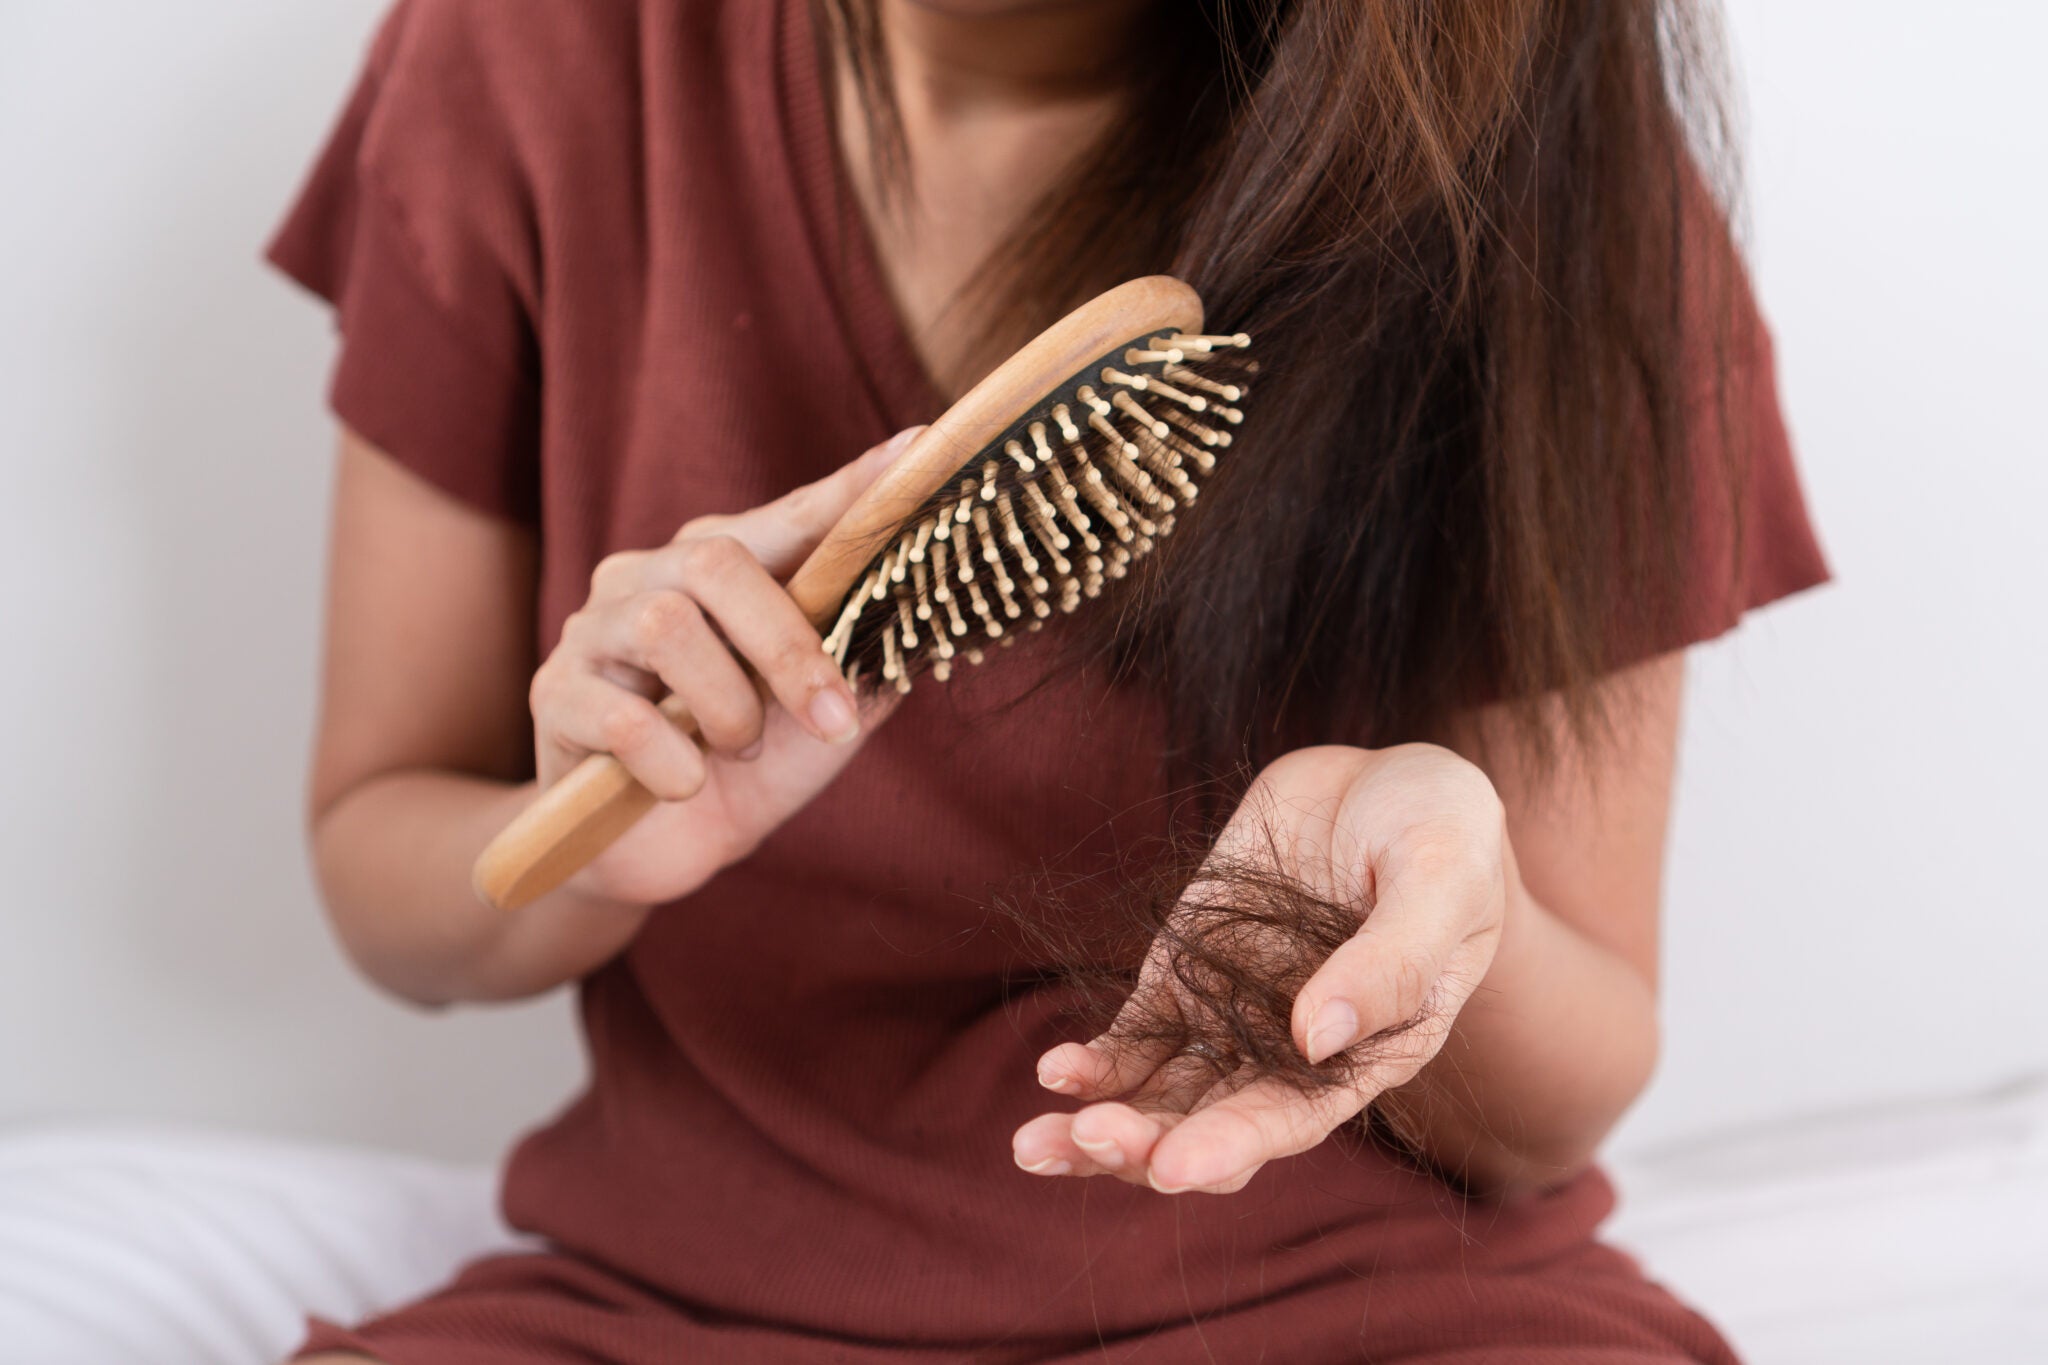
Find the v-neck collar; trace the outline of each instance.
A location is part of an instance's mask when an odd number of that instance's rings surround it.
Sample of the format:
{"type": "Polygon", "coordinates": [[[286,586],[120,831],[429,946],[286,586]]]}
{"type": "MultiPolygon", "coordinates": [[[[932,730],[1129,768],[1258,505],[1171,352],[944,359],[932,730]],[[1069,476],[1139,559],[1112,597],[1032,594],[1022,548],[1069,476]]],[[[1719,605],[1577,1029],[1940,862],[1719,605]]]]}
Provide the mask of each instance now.
{"type": "Polygon", "coordinates": [[[805,236],[843,343],[849,349],[885,434],[933,419],[945,406],[938,389],[926,370],[886,282],[875,244],[839,152],[818,35],[810,0],[777,0],[775,31],[776,102],[789,155],[788,165],[805,218],[805,236]]]}

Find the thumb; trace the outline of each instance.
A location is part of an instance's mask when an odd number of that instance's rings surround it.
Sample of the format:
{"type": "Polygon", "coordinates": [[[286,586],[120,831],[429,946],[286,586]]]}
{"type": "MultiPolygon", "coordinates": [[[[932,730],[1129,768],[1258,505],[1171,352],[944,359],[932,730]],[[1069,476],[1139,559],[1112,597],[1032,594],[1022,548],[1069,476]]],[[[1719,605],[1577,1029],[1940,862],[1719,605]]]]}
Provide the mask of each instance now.
{"type": "Polygon", "coordinates": [[[922,425],[903,430],[819,480],[798,487],[768,503],[730,518],[719,530],[745,543],[767,569],[780,579],[793,572],[877,477],[926,429],[922,425]]]}
{"type": "Polygon", "coordinates": [[[904,429],[868,450],[821,483],[844,475],[855,482],[854,496],[863,491],[886,469],[928,428],[921,424],[904,429]]]}

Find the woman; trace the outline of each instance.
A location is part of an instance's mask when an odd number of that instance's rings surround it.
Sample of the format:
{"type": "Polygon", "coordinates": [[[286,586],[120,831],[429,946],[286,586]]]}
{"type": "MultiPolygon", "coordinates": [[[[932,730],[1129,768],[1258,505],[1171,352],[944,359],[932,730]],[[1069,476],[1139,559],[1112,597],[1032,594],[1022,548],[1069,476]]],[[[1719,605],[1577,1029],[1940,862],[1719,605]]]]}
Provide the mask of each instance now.
{"type": "Polygon", "coordinates": [[[511,1157],[503,1203],[546,1250],[485,1260],[427,1299],[352,1330],[317,1323],[304,1358],[331,1361],[1727,1360],[1714,1331],[1592,1238],[1611,1196],[1589,1159],[1654,1062],[1658,885],[1685,645],[1822,576],[1776,411],[1768,344],[1685,136],[1691,30],[1647,0],[1204,0],[607,0],[401,0],[272,258],[338,307],[344,344],[331,398],[343,423],[312,828],[318,874],[341,942],[375,982],[425,1005],[517,998],[579,981],[590,1085],[511,1157]],[[888,708],[847,691],[778,583],[921,422],[1064,308],[1123,278],[1165,269],[1196,283],[1218,324],[1255,333],[1264,367],[1243,437],[1155,575],[1059,640],[888,708]],[[1018,875],[1117,888],[1191,781],[1213,794],[1229,865],[1347,915],[1346,933],[1298,963],[1222,959],[1176,978],[1196,936],[1163,933],[1119,1025],[1084,1047],[1054,946],[1144,913],[1116,891],[1003,919],[987,908],[1018,875]],[[535,793],[590,751],[612,751],[666,803],[566,888],[510,916],[477,905],[467,884],[474,854],[535,793]],[[702,742],[661,724],[649,697],[686,693],[702,742]]]}

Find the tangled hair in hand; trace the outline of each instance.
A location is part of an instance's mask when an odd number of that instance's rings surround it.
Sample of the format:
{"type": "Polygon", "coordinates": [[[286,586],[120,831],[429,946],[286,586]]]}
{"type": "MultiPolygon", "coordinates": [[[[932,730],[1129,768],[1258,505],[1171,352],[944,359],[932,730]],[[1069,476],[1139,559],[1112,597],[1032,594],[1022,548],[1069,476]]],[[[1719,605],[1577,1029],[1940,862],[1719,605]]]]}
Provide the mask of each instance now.
{"type": "Polygon", "coordinates": [[[992,908],[1020,941],[1038,979],[1064,986],[1064,1013],[1112,1051],[1186,1053],[1202,1059],[1235,1090],[1254,1081],[1271,1079],[1306,1095],[1356,1084],[1384,1057],[1385,1043],[1426,1020],[1426,1012],[1312,1066],[1293,1040],[1291,1018],[1297,994],[1334,951],[1355,935],[1372,908],[1371,886],[1351,887],[1320,850],[1310,850],[1263,812],[1243,810],[1231,830],[1228,849],[1185,834],[1168,835],[1130,852],[1108,878],[1058,878],[1042,871],[1027,888],[1000,896],[992,908]],[[1141,972],[1152,980],[1140,994],[1141,972]]]}

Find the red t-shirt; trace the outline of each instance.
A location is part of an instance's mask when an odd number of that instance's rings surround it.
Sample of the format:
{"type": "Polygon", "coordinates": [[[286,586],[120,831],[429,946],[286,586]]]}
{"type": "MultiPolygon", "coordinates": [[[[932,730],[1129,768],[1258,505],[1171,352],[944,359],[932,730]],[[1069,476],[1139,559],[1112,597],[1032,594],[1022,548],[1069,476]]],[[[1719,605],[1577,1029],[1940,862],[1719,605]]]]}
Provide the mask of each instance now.
{"type": "MultiPolygon", "coordinates": [[[[1036,1055],[1064,1037],[1052,990],[1003,983],[1020,963],[982,910],[986,892],[1055,855],[1085,871],[1161,820],[1160,733],[1151,703],[1080,675],[1005,707],[1029,670],[1009,663],[918,689],[843,777],[743,863],[654,917],[631,947],[581,986],[591,1081],[578,1101],[518,1145],[505,1176],[505,1212],[553,1250],[480,1262],[439,1294],[349,1332],[318,1323],[313,1345],[351,1345],[394,1362],[1098,1360],[1315,1360],[1499,1347],[1609,1348],[1613,1359],[1726,1358],[1711,1329],[1590,1238],[1612,1198],[1599,1174],[1509,1206],[1472,1203],[1349,1132],[1265,1170],[1238,1195],[1167,1197],[1115,1181],[1044,1180],[1014,1168],[1011,1132],[1057,1102],[1035,1084],[1036,1055]]],[[[542,555],[537,625],[546,651],[607,551],[660,544],[692,516],[748,508],[815,477],[939,406],[890,300],[838,163],[805,0],[404,0],[381,32],[361,82],[270,258],[337,308],[343,343],[331,398],[339,418],[449,495],[536,528],[542,555]]],[[[1703,638],[1755,605],[1825,576],[1806,522],[1762,350],[1747,372],[1756,412],[1745,590],[1698,617],[1703,638]]]]}

